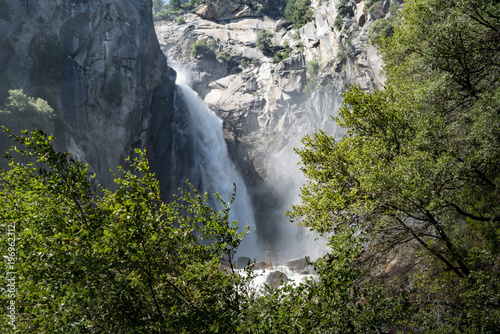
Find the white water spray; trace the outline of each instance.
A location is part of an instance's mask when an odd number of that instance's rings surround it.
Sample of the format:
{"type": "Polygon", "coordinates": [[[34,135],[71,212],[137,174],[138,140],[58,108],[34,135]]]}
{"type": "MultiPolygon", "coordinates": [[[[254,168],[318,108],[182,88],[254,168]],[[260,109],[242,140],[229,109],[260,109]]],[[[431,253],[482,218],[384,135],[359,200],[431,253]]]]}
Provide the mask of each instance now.
{"type": "Polygon", "coordinates": [[[202,190],[211,195],[216,192],[226,201],[230,201],[233,190],[233,183],[236,183],[236,196],[230,211],[230,220],[237,220],[241,231],[246,226],[250,227],[249,235],[245,236],[238,250],[238,254],[258,259],[261,255],[257,242],[253,209],[248,195],[246,186],[236,167],[229,157],[226,144],[223,135],[222,120],[204,104],[203,100],[188,85],[189,79],[182,70],[178,70],[177,83],[181,89],[191,120],[195,144],[194,159],[197,169],[201,175],[202,190]]]}

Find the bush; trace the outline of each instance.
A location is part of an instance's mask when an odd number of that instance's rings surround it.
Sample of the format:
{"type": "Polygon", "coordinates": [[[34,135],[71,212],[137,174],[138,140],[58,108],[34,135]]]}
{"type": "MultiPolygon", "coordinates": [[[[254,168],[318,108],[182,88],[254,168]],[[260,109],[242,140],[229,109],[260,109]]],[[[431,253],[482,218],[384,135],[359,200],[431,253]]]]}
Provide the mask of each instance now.
{"type": "Polygon", "coordinates": [[[340,14],[338,14],[335,19],[334,23],[334,27],[338,30],[340,31],[342,29],[343,23],[342,15],[340,14]]]}
{"type": "Polygon", "coordinates": [[[184,18],[184,16],[178,16],[176,20],[177,25],[181,25],[186,23],[186,22],[184,18]]]}
{"type": "MultiPolygon", "coordinates": [[[[229,220],[230,202],[221,201],[222,212],[215,211],[207,203],[207,198],[193,189],[178,196],[171,203],[164,203],[160,196],[158,181],[150,171],[144,152],[136,151],[137,159],[127,159],[128,169],[120,169],[120,177],[116,177],[115,191],[95,186],[85,166],[79,161],[73,162],[66,153],[56,152],[53,148],[53,138],[37,131],[20,136],[6,130],[15,140],[20,154],[27,156],[33,163],[21,166],[12,157],[8,158],[11,171],[0,171],[0,212],[2,232],[0,236],[0,252],[8,255],[7,224],[15,228],[16,233],[15,248],[16,252],[15,269],[9,269],[7,261],[0,261],[0,273],[11,276],[15,270],[15,297],[5,298],[5,293],[0,300],[0,307],[6,308],[16,302],[16,329],[23,333],[215,333],[235,333],[234,325],[240,311],[239,298],[242,278],[232,270],[234,252],[245,233],[238,233],[236,223],[229,220]],[[221,258],[229,264],[228,273],[220,270],[221,258]]],[[[5,313],[0,319],[0,328],[11,328],[5,313]]]]}
{"type": "Polygon", "coordinates": [[[374,22],[370,28],[368,35],[368,40],[371,44],[376,45],[381,45],[385,39],[392,36],[394,32],[394,27],[393,23],[389,20],[385,19],[381,19],[374,22]]]}
{"type": "Polygon", "coordinates": [[[315,59],[314,61],[308,62],[306,67],[307,69],[307,82],[305,86],[304,85],[303,93],[307,95],[308,95],[314,91],[318,84],[319,60],[315,59]]]}
{"type": "Polygon", "coordinates": [[[341,63],[345,64],[347,60],[353,58],[355,54],[355,48],[350,39],[344,39],[339,45],[339,47],[337,53],[337,60],[341,63]]]}
{"type": "Polygon", "coordinates": [[[287,48],[285,49],[280,51],[273,56],[272,61],[274,63],[278,63],[285,59],[289,58],[290,55],[292,51],[291,48],[287,48]]]}
{"type": "Polygon", "coordinates": [[[301,27],[312,20],[312,16],[313,12],[311,9],[311,4],[310,0],[288,0],[287,3],[284,14],[285,19],[294,25],[294,28],[297,29],[301,27]]]}
{"type": "Polygon", "coordinates": [[[242,68],[246,68],[251,66],[255,66],[255,67],[260,65],[260,61],[256,58],[250,58],[252,59],[246,58],[241,58],[239,62],[240,67],[242,68]]]}
{"type": "Polygon", "coordinates": [[[219,52],[216,57],[216,59],[222,62],[224,62],[228,63],[232,61],[232,57],[230,53],[224,50],[224,51],[219,52]]]}
{"type": "Polygon", "coordinates": [[[216,57],[214,52],[213,50],[215,46],[215,41],[211,40],[207,41],[209,39],[201,39],[194,43],[191,47],[191,56],[194,58],[198,58],[213,59],[216,57]]]}
{"type": "Polygon", "coordinates": [[[261,29],[263,30],[259,30],[257,38],[257,46],[261,51],[265,52],[269,52],[271,49],[271,39],[273,36],[273,34],[267,30],[265,29],[261,29]]]}

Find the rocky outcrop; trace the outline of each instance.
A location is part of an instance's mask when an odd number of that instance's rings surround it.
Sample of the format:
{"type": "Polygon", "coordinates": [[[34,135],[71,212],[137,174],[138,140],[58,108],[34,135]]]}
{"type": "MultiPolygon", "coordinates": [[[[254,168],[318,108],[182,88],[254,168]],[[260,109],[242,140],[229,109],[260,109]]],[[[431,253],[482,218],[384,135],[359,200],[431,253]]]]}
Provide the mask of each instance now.
{"type": "Polygon", "coordinates": [[[2,88],[24,88],[27,94],[47,99],[63,119],[56,130],[60,147],[71,151],[75,158],[89,164],[89,170],[97,174],[99,182],[107,186],[113,182],[109,170],[123,163],[133,148],[151,146],[154,139],[149,127],[157,112],[168,113],[170,104],[159,104],[158,99],[171,101],[175,92],[175,72],[167,66],[166,58],[161,52],[154,30],[151,13],[151,2],[146,0],[115,0],[81,1],[59,0],[19,1],[9,0],[10,19],[0,18],[0,61],[12,79],[7,83],[2,82],[2,88]]]}
{"type": "Polygon", "coordinates": [[[302,258],[298,258],[290,260],[285,263],[285,267],[286,266],[293,270],[298,271],[303,270],[309,265],[308,262],[310,261],[308,257],[300,257],[302,258]]]}
{"type": "Polygon", "coordinates": [[[220,21],[227,21],[234,20],[251,17],[262,17],[261,14],[251,9],[248,5],[241,1],[227,0],[215,0],[203,4],[193,11],[193,12],[204,19],[220,21]]]}

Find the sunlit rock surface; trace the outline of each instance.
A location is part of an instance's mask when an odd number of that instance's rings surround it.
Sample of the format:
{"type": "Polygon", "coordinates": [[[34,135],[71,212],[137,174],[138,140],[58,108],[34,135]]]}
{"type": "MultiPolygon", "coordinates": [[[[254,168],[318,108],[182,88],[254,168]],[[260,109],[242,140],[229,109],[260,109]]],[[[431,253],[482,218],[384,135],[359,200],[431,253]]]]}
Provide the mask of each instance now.
{"type": "Polygon", "coordinates": [[[339,1],[313,1],[313,21],[297,30],[284,20],[274,20],[265,16],[241,15],[241,3],[228,0],[217,0],[214,4],[200,7],[185,15],[186,24],[178,25],[175,20],[156,22],[156,30],[160,44],[170,62],[188,67],[192,71],[193,87],[211,109],[220,115],[224,122],[224,131],[230,154],[243,174],[253,197],[258,233],[261,240],[275,248],[282,250],[291,258],[310,254],[314,257],[321,256],[324,249],[309,250],[304,245],[315,238],[300,231],[283,216],[290,204],[298,201],[298,190],[305,180],[297,166],[298,159],[292,148],[300,146],[300,138],[321,128],[339,139],[345,132],[331,120],[331,115],[335,116],[342,102],[341,94],[350,84],[359,84],[365,91],[381,86],[384,80],[380,73],[382,63],[376,49],[367,43],[367,34],[374,20],[370,17],[363,1],[351,1],[346,5],[350,8],[342,18],[343,23],[340,29],[334,26],[339,1]],[[256,45],[258,32],[264,28],[272,33],[273,53],[288,51],[289,58],[273,63],[272,54],[259,50],[256,45]],[[204,38],[213,45],[213,54],[206,57],[191,57],[191,45],[204,38]],[[352,45],[348,57],[342,58],[338,51],[347,44],[352,45]],[[230,55],[230,60],[216,59],[216,55],[224,51],[230,55]],[[318,63],[316,74],[307,69],[309,64],[318,63]]]}

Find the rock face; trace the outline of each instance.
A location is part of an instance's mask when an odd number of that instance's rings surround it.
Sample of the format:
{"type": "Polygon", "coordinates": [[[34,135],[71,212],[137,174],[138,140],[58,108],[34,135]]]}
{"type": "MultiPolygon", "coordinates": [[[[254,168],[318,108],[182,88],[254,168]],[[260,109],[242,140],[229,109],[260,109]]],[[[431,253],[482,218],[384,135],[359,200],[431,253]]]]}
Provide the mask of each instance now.
{"type": "Polygon", "coordinates": [[[252,193],[260,239],[292,257],[304,254],[304,250],[297,246],[304,236],[283,217],[283,212],[289,209],[289,205],[298,200],[298,190],[305,180],[295,163],[299,161],[292,148],[300,146],[300,138],[321,128],[337,138],[341,138],[345,131],[336,126],[329,115],[335,115],[342,102],[341,95],[348,85],[358,84],[366,91],[382,85],[384,78],[380,75],[381,61],[375,48],[367,43],[367,34],[374,20],[369,15],[364,1],[347,1],[341,16],[341,27],[334,23],[342,2],[335,0],[314,3],[313,20],[298,30],[282,19],[277,21],[264,16],[242,15],[244,5],[230,0],[219,0],[200,7],[185,15],[186,24],[178,25],[173,21],[156,22],[156,31],[162,48],[171,64],[189,68],[192,74],[192,86],[204,100],[206,104],[224,120],[225,135],[232,158],[238,164],[252,193]],[[263,28],[272,33],[273,53],[287,54],[284,60],[273,60],[270,54],[264,53],[256,47],[257,35],[263,28]],[[212,54],[205,57],[191,57],[191,45],[204,38],[212,47],[212,54]]]}
{"type": "Polygon", "coordinates": [[[10,17],[0,18],[0,61],[12,79],[8,84],[9,88],[23,88],[28,95],[45,98],[54,107],[63,119],[56,132],[60,148],[70,150],[75,158],[89,164],[89,170],[98,175],[98,181],[107,186],[113,182],[109,170],[121,164],[134,147],[153,147],[151,154],[158,154],[158,149],[154,144],[157,134],[150,129],[150,121],[169,117],[156,115],[173,113],[172,102],[175,97],[175,72],[167,66],[166,58],[161,52],[156,38],[151,15],[151,2],[147,0],[101,0],[97,1],[61,0],[17,1],[9,0],[10,17]],[[50,65],[57,78],[51,80],[43,68],[50,65]]]}

